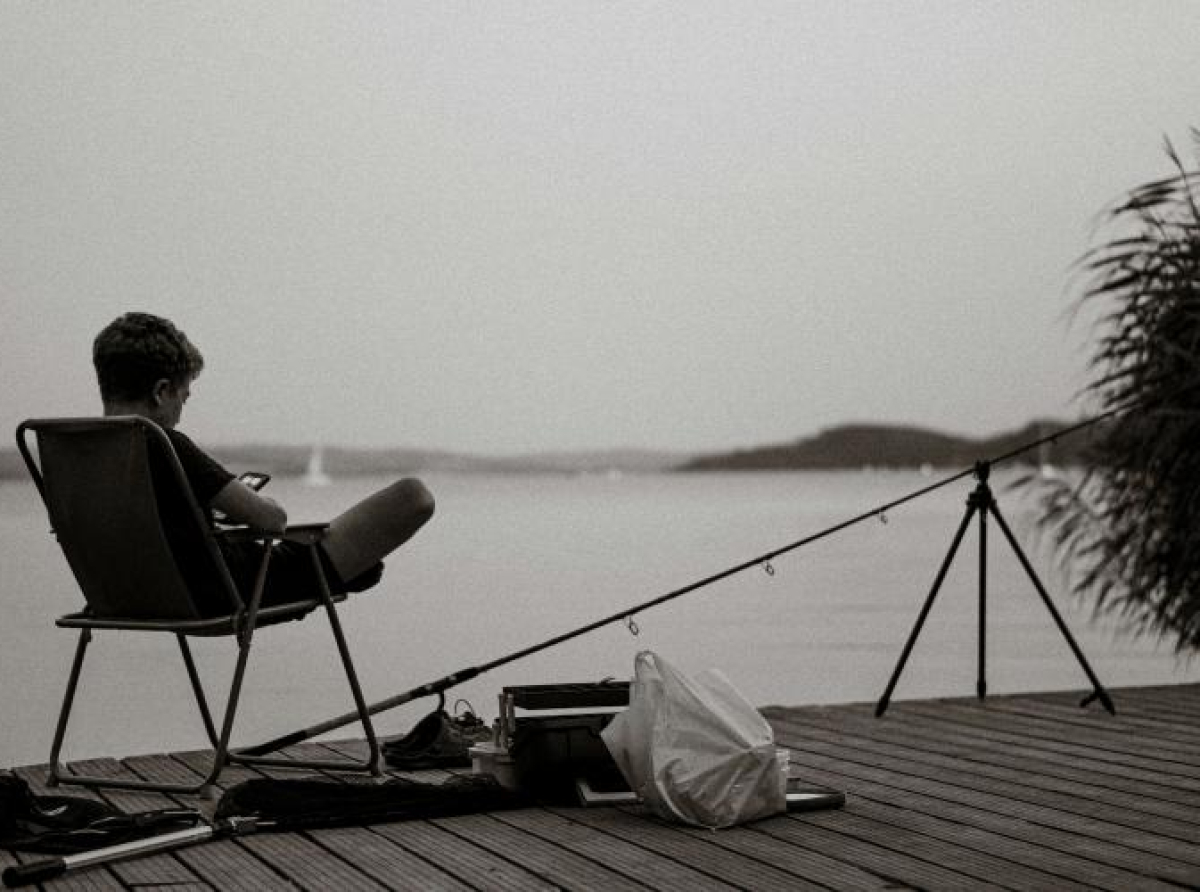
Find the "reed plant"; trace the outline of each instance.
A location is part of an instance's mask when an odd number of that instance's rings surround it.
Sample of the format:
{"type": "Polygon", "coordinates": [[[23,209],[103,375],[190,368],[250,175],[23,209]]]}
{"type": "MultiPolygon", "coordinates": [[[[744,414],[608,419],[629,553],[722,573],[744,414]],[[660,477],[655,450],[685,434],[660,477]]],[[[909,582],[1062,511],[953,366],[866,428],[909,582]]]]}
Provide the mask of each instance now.
{"type": "MultiPolygon", "coordinates": [[[[1116,412],[1094,430],[1081,473],[1040,480],[1041,530],[1049,535],[1071,590],[1101,613],[1120,615],[1127,629],[1172,641],[1179,654],[1200,651],[1200,187],[1200,170],[1188,167],[1169,142],[1166,149],[1175,173],[1132,190],[1101,215],[1104,242],[1087,252],[1078,263],[1082,289],[1073,309],[1093,319],[1095,345],[1082,398],[1099,414],[1116,412]]],[[[1200,130],[1190,134],[1200,159],[1200,130]]]]}

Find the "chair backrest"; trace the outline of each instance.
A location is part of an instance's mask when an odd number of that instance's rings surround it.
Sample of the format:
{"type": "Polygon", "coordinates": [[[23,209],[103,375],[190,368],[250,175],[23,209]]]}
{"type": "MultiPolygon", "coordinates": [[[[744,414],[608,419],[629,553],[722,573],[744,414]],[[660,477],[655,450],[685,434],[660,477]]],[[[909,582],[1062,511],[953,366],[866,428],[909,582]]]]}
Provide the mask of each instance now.
{"type": "Polygon", "coordinates": [[[17,427],[18,445],[49,513],[51,525],[92,613],[98,617],[153,620],[192,619],[234,612],[241,603],[211,531],[197,504],[169,438],[155,423],[135,415],[99,418],[29,420],[17,427]],[[37,435],[37,459],[28,448],[28,431],[37,435]],[[161,508],[175,506],[165,519],[161,508]]]}

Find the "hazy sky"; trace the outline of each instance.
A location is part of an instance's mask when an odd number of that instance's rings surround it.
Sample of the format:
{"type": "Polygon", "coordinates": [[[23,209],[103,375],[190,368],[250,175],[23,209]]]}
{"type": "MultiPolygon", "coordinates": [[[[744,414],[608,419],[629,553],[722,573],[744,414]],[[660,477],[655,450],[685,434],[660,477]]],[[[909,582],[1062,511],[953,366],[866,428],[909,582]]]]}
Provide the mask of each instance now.
{"type": "Polygon", "coordinates": [[[0,21],[0,427],[9,432],[22,417],[98,411],[89,350],[94,333],[123,310],[150,310],[174,318],[207,356],[182,425],[203,442],[288,441],[427,447],[488,453],[619,445],[699,451],[791,439],[843,421],[880,419],[984,435],[1045,415],[1072,415],[1090,347],[1087,326],[1067,324],[1072,264],[1092,242],[1097,212],[1126,189],[1169,172],[1164,137],[1193,157],[1188,128],[1200,123],[1200,2],[923,2],[415,3],[2,2],[0,21]]]}

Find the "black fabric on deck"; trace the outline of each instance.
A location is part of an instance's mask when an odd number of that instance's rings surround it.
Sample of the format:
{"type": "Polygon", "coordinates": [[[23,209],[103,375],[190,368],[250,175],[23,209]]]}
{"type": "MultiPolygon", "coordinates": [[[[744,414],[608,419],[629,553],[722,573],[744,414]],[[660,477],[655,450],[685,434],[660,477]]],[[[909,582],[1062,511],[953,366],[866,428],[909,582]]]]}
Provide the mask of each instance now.
{"type": "Polygon", "coordinates": [[[69,796],[35,795],[24,780],[15,776],[0,776],[0,847],[29,852],[64,855],[105,847],[196,825],[203,819],[200,813],[192,809],[174,808],[128,814],[101,801],[69,796]]]}
{"type": "Polygon", "coordinates": [[[216,821],[251,817],[263,829],[288,830],[361,825],[479,813],[530,806],[531,800],[523,794],[504,789],[491,775],[451,777],[438,785],[394,778],[380,784],[344,783],[314,778],[288,779],[258,778],[239,783],[222,794],[215,816],[216,821]]]}

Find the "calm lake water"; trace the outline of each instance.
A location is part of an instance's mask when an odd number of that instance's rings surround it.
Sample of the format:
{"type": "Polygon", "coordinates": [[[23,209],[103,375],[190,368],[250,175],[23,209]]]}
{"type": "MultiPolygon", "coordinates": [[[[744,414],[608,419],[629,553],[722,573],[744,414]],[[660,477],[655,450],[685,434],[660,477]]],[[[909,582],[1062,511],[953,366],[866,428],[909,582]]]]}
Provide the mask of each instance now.
{"type": "MultiPolygon", "coordinates": [[[[933,483],[913,471],[673,476],[427,476],[438,499],[438,515],[420,535],[390,559],[383,584],[345,604],[342,613],[369,702],[374,702],[468,666],[478,665],[697,581],[933,483]]],[[[815,544],[742,573],[636,616],[637,636],[621,622],[489,673],[451,691],[491,721],[504,685],[630,677],[635,652],[650,648],[691,672],[718,666],[751,701],[764,705],[875,700],[881,694],[956,529],[973,482],[964,480],[815,544]]],[[[75,639],[51,621],[81,604],[31,484],[0,483],[0,590],[5,608],[0,644],[0,767],[45,761],[75,639]]],[[[170,638],[121,634],[96,636],[68,739],[66,758],[133,754],[196,747],[204,740],[181,663],[170,638]]],[[[351,708],[327,627],[316,619],[263,630],[257,638],[234,739],[241,745],[316,723],[351,708]]],[[[1088,688],[1086,677],[994,524],[989,535],[988,692],[1088,688]]],[[[973,529],[965,540],[894,695],[895,699],[973,694],[976,679],[977,539],[973,529]]],[[[1000,474],[993,484],[1002,510],[1019,534],[1098,677],[1108,686],[1200,680],[1200,664],[1179,662],[1166,646],[1130,637],[1065,596],[1049,560],[1033,543],[1031,516],[1000,474]]],[[[272,481],[271,490],[296,521],[324,519],[387,481],[360,477],[313,489],[288,478],[272,481]]],[[[194,647],[215,701],[222,705],[234,653],[229,641],[200,641],[194,647]]],[[[376,717],[384,734],[406,730],[435,702],[424,699],[376,717]]]]}

